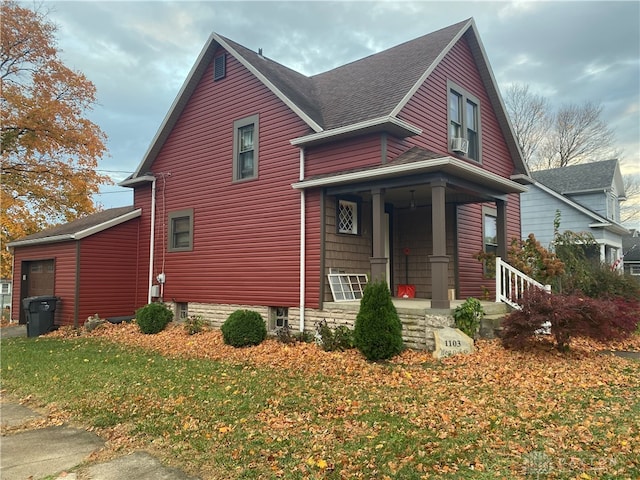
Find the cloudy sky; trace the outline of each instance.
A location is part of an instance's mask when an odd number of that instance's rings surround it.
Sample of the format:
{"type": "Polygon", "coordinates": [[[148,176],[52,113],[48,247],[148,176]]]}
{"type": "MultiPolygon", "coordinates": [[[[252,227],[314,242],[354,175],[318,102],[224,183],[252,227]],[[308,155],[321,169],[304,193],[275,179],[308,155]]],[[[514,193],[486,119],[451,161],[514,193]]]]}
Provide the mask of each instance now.
{"type": "MultiPolygon", "coordinates": [[[[554,107],[569,103],[597,102],[603,106],[603,118],[616,133],[617,142],[622,151],[623,174],[640,173],[640,3],[636,1],[615,2],[535,1],[492,2],[482,1],[393,1],[376,2],[354,1],[225,2],[217,1],[105,1],[45,1],[49,19],[58,26],[57,36],[62,59],[68,66],[85,74],[97,87],[98,105],[88,116],[108,135],[109,154],[101,163],[101,169],[119,182],[136,168],[211,32],[216,32],[254,50],[262,47],[264,55],[304,74],[312,75],[363,57],[468,18],[474,18],[498,83],[503,93],[511,83],[528,84],[533,92],[546,96],[554,107]]],[[[131,191],[117,186],[104,186],[97,200],[106,208],[132,204],[131,191]]]]}

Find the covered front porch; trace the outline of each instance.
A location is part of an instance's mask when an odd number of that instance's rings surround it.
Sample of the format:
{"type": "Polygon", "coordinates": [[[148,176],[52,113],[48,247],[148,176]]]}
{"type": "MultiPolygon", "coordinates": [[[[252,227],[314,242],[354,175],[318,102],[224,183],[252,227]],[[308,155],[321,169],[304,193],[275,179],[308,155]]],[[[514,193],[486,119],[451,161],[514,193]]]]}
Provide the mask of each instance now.
{"type": "MultiPolygon", "coordinates": [[[[491,235],[493,252],[506,258],[508,221],[507,205],[510,194],[519,194],[526,188],[510,179],[499,176],[467,161],[440,155],[415,147],[388,163],[352,172],[345,172],[317,179],[303,181],[293,186],[306,190],[321,187],[322,233],[321,269],[323,276],[321,287],[321,309],[350,298],[335,295],[329,276],[333,274],[367,274],[369,281],[386,280],[394,296],[399,294],[398,286],[408,284],[415,287],[415,298],[398,299],[411,301],[412,310],[451,310],[456,298],[482,297],[481,283],[494,283],[483,277],[483,265],[472,257],[484,248],[484,208],[488,209],[495,220],[495,230],[491,235]],[[474,281],[477,287],[474,291],[460,285],[474,281]]],[[[349,293],[358,299],[358,291],[349,293]]]]}

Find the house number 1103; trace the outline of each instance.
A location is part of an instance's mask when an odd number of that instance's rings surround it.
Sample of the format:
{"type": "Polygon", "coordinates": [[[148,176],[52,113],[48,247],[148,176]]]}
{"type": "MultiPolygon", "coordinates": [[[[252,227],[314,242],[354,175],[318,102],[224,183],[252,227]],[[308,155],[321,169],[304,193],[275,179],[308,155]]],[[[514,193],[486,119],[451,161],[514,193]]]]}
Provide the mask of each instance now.
{"type": "Polygon", "coordinates": [[[446,340],[445,339],[444,344],[446,347],[460,347],[462,346],[462,342],[459,340],[446,340]]]}

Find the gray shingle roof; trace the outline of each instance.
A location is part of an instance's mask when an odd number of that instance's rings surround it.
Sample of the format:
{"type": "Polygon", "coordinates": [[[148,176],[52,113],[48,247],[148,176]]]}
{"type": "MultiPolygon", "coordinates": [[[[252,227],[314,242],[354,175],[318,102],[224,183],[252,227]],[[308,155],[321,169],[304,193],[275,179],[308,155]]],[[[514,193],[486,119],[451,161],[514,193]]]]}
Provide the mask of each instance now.
{"type": "Polygon", "coordinates": [[[610,189],[613,183],[618,162],[616,159],[576,165],[532,172],[532,176],[536,181],[561,194],[585,192],[600,190],[610,189]]]}
{"type": "Polygon", "coordinates": [[[389,115],[438,57],[470,21],[466,20],[342,66],[310,77],[304,76],[233,41],[220,36],[226,42],[257,70],[261,73],[317,123],[326,129],[331,129],[389,115]]]}
{"type": "Polygon", "coordinates": [[[116,208],[108,209],[58,226],[52,227],[22,238],[17,241],[11,243],[18,243],[27,242],[35,240],[45,240],[51,237],[70,236],[116,219],[135,210],[134,206],[125,206],[116,208]]]}

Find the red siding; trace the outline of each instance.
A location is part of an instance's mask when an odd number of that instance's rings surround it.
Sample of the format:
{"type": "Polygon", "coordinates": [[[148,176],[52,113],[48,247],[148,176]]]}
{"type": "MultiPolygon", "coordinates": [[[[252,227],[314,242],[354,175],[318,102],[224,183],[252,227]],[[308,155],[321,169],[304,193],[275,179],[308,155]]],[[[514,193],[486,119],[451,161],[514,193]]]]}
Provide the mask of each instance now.
{"type": "Polygon", "coordinates": [[[373,134],[362,137],[355,138],[316,147],[310,147],[305,150],[305,177],[308,178],[316,175],[342,171],[355,168],[382,164],[382,157],[381,140],[380,135],[373,134]]]}
{"type": "Polygon", "coordinates": [[[138,270],[136,263],[138,256],[138,233],[139,219],[134,219],[81,240],[80,251],[80,296],[78,317],[81,326],[89,316],[97,313],[103,318],[133,315],[137,307],[145,304],[147,299],[147,290],[140,280],[145,278],[146,270],[138,270]]]}
{"type": "Polygon", "coordinates": [[[62,325],[73,325],[74,321],[75,277],[76,265],[76,241],[48,245],[21,247],[14,250],[14,263],[12,305],[12,320],[18,322],[21,306],[21,293],[22,261],[28,261],[50,259],[54,259],[55,272],[54,277],[54,295],[61,298],[55,313],[55,323],[62,325]]]}
{"type": "Polygon", "coordinates": [[[449,156],[448,148],[447,97],[447,80],[450,80],[475,96],[480,101],[481,117],[482,168],[507,178],[514,172],[514,165],[485,88],[466,40],[462,38],[442,60],[426,81],[418,90],[402,111],[399,117],[423,129],[422,135],[407,139],[411,143],[449,156]]]}
{"type": "MultiPolygon", "coordinates": [[[[211,65],[207,70],[151,169],[158,179],[155,242],[154,277],[164,269],[166,276],[164,299],[191,302],[292,306],[297,305],[299,300],[300,193],[290,187],[299,177],[299,149],[290,144],[289,140],[308,133],[308,127],[232,56],[228,56],[227,77],[214,83],[211,65]],[[259,179],[232,183],[233,120],[259,114],[259,179]],[[167,216],[171,211],[194,208],[194,249],[189,252],[167,252],[167,216]]],[[[149,212],[150,196],[141,192],[135,198],[136,206],[146,208],[141,224],[141,263],[147,263],[150,221],[149,212]]]]}

